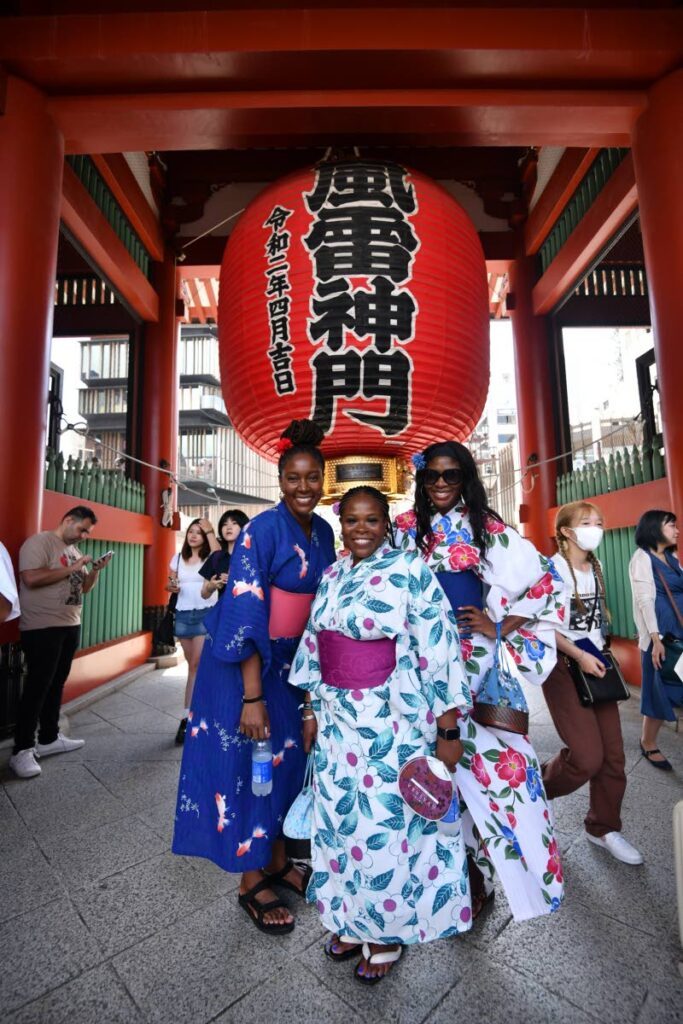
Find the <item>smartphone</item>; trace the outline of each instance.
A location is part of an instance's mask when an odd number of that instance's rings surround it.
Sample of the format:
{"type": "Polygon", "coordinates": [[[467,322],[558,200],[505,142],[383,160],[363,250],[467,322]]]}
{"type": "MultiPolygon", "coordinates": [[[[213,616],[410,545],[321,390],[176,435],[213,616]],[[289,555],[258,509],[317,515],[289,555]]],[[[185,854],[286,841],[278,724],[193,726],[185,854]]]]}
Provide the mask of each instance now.
{"type": "Polygon", "coordinates": [[[114,555],[116,550],[112,549],[99,556],[100,557],[96,560],[98,561],[102,561],[104,559],[114,555]]]}

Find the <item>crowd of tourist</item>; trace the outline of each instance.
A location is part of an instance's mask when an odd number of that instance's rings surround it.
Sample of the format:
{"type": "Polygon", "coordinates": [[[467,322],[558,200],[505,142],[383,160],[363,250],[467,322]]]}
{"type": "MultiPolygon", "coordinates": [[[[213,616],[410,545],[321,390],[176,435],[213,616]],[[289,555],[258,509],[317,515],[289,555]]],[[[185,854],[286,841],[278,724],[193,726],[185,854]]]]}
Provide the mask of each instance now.
{"type": "MultiPolygon", "coordinates": [[[[618,702],[629,695],[610,646],[610,618],[601,563],[595,554],[605,529],[598,506],[585,500],[560,507],[556,519],[556,555],[547,558],[490,509],[473,457],[465,446],[445,440],[415,455],[415,504],[392,521],[387,497],[369,485],[346,491],[338,506],[342,551],[336,554],[333,528],[314,511],[323,494],[322,430],[310,420],[296,420],[279,441],[280,503],[251,520],[238,508],[223,513],[215,533],[208,519],[193,520],[169,566],[168,591],[175,595],[175,630],[188,666],[185,707],[175,741],[183,746],[172,849],[178,854],[203,857],[240,876],[238,901],[251,923],[265,933],[280,935],[295,928],[295,916],[277,893],[283,887],[314,902],[329,933],[324,952],[333,961],[353,960],[355,977],[364,984],[380,983],[408,946],[468,931],[493,896],[496,876],[516,921],[555,913],[564,899],[564,880],[551,803],[589,783],[586,839],[623,863],[641,865],[643,856],[622,834],[621,809],[627,782],[618,702]],[[540,685],[563,748],[543,764],[529,739],[524,687],[540,685]],[[285,840],[285,818],[304,788],[308,766],[313,772],[310,864],[290,859],[285,840]],[[447,793],[448,814],[428,812],[447,793]],[[419,791],[417,808],[408,795],[410,777],[419,791]]],[[[81,604],[112,555],[94,561],[75,546],[96,527],[93,510],[78,506],[56,528],[27,539],[19,555],[19,593],[8,554],[0,544],[0,622],[17,617],[27,667],[10,766],[21,779],[40,774],[39,758],[77,748],[84,742],[59,733],[60,699],[79,640],[81,604]]],[[[675,554],[678,532],[673,512],[646,512],[637,526],[630,574],[642,662],[642,755],[658,771],[672,768],[655,744],[663,720],[674,720],[683,692],[676,668],[683,651],[683,573],[675,554]]]]}

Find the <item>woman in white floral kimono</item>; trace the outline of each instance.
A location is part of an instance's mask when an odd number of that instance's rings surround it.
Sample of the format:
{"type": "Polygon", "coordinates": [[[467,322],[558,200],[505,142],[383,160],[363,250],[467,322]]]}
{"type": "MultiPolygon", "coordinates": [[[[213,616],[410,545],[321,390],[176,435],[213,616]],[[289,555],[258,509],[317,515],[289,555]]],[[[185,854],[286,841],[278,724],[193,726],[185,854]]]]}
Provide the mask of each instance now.
{"type": "MultiPolygon", "coordinates": [[[[416,473],[414,509],[396,518],[397,542],[407,549],[418,549],[439,580],[457,617],[461,650],[474,699],[494,659],[496,624],[500,624],[508,666],[523,681],[542,684],[556,663],[555,631],[565,619],[565,587],[551,560],[546,558],[490,509],[473,458],[465,447],[455,442],[442,442],[413,457],[416,473]]],[[[462,723],[465,755],[458,769],[458,786],[467,809],[462,818],[468,850],[474,918],[493,895],[493,871],[498,873],[515,920],[522,920],[558,910],[563,896],[563,873],[536,754],[527,737],[481,725],[469,717],[462,723]]]]}
{"type": "Polygon", "coordinates": [[[324,924],[333,934],[324,951],[335,961],[361,957],[355,975],[362,983],[378,983],[407,945],[467,931],[471,926],[471,909],[463,835],[442,834],[434,823],[413,812],[400,795],[397,774],[409,758],[433,753],[453,772],[463,752],[456,721],[470,708],[469,688],[459,657],[454,618],[434,577],[417,555],[392,548],[386,536],[391,531],[387,499],[373,488],[359,486],[346,494],[339,505],[343,542],[348,552],[324,572],[290,675],[291,683],[310,693],[318,727],[315,760],[313,871],[307,897],[316,903],[324,924]]]}

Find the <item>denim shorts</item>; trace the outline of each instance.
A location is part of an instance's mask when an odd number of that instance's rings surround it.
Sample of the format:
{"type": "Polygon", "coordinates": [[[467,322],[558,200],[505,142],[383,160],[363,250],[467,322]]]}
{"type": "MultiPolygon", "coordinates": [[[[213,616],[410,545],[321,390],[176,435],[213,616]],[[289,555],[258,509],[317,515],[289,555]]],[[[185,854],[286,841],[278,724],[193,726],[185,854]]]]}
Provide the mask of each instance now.
{"type": "Polygon", "coordinates": [[[193,609],[176,611],[175,618],[175,636],[180,639],[190,638],[207,635],[207,630],[204,625],[204,620],[209,608],[193,609]]]}

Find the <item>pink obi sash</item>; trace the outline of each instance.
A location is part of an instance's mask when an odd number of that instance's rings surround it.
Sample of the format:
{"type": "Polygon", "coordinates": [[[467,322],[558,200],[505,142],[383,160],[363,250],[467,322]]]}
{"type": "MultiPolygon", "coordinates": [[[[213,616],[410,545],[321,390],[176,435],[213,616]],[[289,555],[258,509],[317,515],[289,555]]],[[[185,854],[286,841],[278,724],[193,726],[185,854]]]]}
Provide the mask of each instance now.
{"type": "Polygon", "coordinates": [[[390,638],[362,641],[353,639],[334,631],[323,630],[318,635],[321,674],[323,682],[327,685],[348,690],[360,690],[374,688],[384,684],[396,666],[396,638],[390,638]]]}
{"type": "Polygon", "coordinates": [[[272,585],[270,592],[269,639],[292,638],[300,637],[303,633],[309,616],[314,594],[288,592],[272,585]]]}

